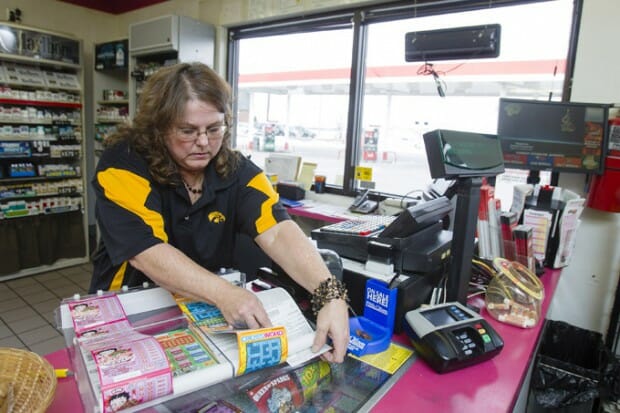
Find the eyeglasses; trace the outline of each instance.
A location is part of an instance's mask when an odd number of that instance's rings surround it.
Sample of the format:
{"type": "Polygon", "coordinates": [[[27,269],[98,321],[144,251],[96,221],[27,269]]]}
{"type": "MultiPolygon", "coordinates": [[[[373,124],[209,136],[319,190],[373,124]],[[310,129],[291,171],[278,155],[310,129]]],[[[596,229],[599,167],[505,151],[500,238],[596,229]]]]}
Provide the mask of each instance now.
{"type": "Polygon", "coordinates": [[[222,140],[224,136],[227,126],[223,124],[207,127],[203,132],[199,128],[193,127],[177,127],[177,135],[181,141],[186,142],[194,142],[201,136],[199,135],[205,134],[209,143],[216,143],[222,140]]]}

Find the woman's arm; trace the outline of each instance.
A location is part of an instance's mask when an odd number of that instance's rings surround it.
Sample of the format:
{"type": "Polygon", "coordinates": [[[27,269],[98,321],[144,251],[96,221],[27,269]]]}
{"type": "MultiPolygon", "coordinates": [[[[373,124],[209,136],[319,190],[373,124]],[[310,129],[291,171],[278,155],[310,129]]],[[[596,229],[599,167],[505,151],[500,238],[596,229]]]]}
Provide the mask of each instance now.
{"type": "MultiPolygon", "coordinates": [[[[302,231],[291,219],[279,223],[255,238],[257,244],[300,285],[312,293],[318,288],[321,283],[332,276],[316,248],[302,231]]],[[[326,353],[326,359],[330,361],[343,362],[349,339],[348,306],[344,299],[335,299],[328,302],[322,307],[317,316],[317,327],[313,350],[318,350],[326,341],[328,337],[332,340],[333,353],[326,353]]]]}
{"type": "Polygon", "coordinates": [[[149,248],[129,260],[131,265],[145,274],[160,286],[169,291],[194,299],[211,303],[220,309],[225,319],[232,325],[245,325],[249,328],[267,327],[271,325],[268,315],[260,302],[255,295],[246,289],[235,286],[229,282],[201,267],[176,248],[166,243],[160,243],[149,248]]]}

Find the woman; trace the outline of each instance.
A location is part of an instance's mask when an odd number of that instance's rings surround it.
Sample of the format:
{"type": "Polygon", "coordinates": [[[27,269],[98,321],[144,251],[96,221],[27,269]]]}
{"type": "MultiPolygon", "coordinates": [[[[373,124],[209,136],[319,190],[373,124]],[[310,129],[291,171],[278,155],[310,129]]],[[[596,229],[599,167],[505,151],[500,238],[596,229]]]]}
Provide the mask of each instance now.
{"type": "Polygon", "coordinates": [[[261,302],[250,292],[221,279],[212,271],[232,265],[232,254],[237,234],[247,233],[262,250],[304,288],[313,293],[313,303],[318,318],[313,350],[317,350],[330,338],[334,349],[324,357],[329,361],[341,362],[344,358],[349,337],[346,291],[342,283],[332,277],[317,251],[302,231],[288,216],[263,171],[230,146],[231,94],[229,85],[206,65],[184,63],[159,69],[145,84],[133,122],[109,137],[92,182],[96,195],[96,215],[102,237],[94,257],[94,272],[90,290],[117,290],[123,285],[136,286],[149,279],[171,292],[216,305],[229,323],[254,328],[271,326],[261,302]]]}

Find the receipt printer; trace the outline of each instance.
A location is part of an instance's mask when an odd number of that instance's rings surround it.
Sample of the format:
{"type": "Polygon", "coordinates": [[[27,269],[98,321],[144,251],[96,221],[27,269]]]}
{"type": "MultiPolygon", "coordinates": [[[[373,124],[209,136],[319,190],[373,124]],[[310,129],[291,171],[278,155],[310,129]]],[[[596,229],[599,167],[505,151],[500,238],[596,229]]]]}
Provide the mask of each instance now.
{"type": "Polygon", "coordinates": [[[485,319],[475,312],[458,302],[451,302],[443,304],[422,308],[410,311],[405,315],[405,330],[409,337],[415,350],[426,362],[429,366],[439,373],[443,373],[466,367],[492,358],[502,350],[504,344],[502,339],[485,319]]]}

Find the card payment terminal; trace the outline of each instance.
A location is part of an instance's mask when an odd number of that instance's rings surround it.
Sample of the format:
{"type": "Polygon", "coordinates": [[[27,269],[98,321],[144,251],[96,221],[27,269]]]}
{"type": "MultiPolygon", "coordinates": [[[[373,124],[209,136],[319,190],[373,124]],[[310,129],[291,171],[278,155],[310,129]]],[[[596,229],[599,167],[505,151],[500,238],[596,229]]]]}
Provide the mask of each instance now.
{"type": "Polygon", "coordinates": [[[492,358],[500,352],[504,344],[502,339],[494,330],[489,323],[478,314],[458,302],[450,302],[448,303],[421,308],[407,312],[405,316],[405,329],[417,353],[438,373],[448,372],[472,365],[492,358]]]}

